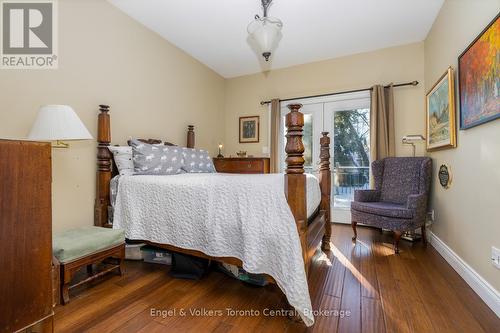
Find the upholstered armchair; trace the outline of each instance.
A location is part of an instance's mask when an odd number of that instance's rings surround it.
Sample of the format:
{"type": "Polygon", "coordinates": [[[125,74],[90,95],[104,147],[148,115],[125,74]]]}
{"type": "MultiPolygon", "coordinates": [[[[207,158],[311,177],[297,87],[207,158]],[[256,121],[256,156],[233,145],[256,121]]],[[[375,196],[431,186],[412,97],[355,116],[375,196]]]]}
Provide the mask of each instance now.
{"type": "Polygon", "coordinates": [[[393,230],[395,239],[394,246],[395,253],[399,253],[399,239],[404,232],[422,227],[422,241],[426,243],[425,226],[432,170],[432,160],[427,157],[391,157],[372,162],[372,170],[375,186],[375,190],[355,190],[354,200],[351,204],[352,226],[354,233],[353,241],[357,238],[356,224],[360,223],[386,229],[393,230]]]}

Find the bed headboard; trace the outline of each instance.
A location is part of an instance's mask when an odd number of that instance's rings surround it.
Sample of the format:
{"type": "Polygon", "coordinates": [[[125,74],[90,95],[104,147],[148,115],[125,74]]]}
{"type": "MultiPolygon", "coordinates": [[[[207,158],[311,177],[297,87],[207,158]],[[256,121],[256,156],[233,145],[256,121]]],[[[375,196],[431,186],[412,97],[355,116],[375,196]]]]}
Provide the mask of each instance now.
{"type": "MultiPolygon", "coordinates": [[[[110,107],[107,105],[99,105],[97,140],[97,163],[96,186],[96,194],[94,214],[94,225],[104,227],[111,227],[108,221],[108,211],[110,204],[110,181],[116,171],[116,167],[114,167],[113,157],[108,148],[111,143],[111,137],[110,118],[109,111],[110,107]]],[[[186,147],[191,148],[195,148],[195,134],[193,125],[188,126],[186,147]]],[[[161,143],[163,140],[153,139],[142,139],[142,141],[150,143],[161,143]]],[[[166,145],[172,145],[171,143],[165,142],[166,145]]]]}

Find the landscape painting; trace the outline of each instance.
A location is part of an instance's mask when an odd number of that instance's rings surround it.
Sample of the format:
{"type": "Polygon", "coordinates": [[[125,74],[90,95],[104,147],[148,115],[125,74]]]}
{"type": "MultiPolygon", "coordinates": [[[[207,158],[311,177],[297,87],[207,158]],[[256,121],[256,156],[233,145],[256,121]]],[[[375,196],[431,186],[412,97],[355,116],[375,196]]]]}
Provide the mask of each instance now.
{"type": "Polygon", "coordinates": [[[461,129],[467,129],[500,117],[500,28],[499,15],[490,23],[490,24],[470,45],[459,58],[459,81],[461,118],[460,116],[461,129]]]}
{"type": "Polygon", "coordinates": [[[454,81],[453,72],[451,66],[442,76],[426,96],[427,114],[427,151],[439,149],[452,148],[456,147],[455,111],[454,81]]]}

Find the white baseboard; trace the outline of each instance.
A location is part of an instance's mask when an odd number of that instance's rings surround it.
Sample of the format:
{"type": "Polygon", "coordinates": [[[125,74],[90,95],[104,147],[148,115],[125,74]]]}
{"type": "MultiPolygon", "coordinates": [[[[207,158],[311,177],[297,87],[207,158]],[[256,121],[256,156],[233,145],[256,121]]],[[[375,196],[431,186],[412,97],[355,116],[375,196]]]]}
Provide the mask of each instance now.
{"type": "Polygon", "coordinates": [[[427,230],[428,240],[429,242],[437,251],[452,267],[493,311],[500,318],[500,293],[483,278],[448,246],[430,230],[427,230]]]}

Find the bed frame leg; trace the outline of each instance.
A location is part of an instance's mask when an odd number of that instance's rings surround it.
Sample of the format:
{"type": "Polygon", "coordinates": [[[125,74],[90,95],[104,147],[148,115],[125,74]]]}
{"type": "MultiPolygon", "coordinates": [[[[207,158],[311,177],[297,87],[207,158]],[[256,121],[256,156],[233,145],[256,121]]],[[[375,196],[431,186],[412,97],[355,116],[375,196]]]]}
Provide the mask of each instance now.
{"type": "Polygon", "coordinates": [[[307,223],[306,200],[306,178],[303,167],[305,161],[303,155],[304,151],[304,147],[302,139],[303,135],[304,118],[303,114],[299,111],[302,106],[301,104],[289,104],[288,107],[290,111],[286,116],[286,122],[287,132],[286,136],[287,140],[285,150],[287,155],[286,160],[287,167],[285,177],[285,192],[289,206],[295,219],[302,247],[302,253],[305,266],[306,274],[308,273],[309,263],[307,244],[307,223]]]}
{"type": "Polygon", "coordinates": [[[322,137],[320,140],[320,161],[319,178],[321,193],[321,198],[320,209],[325,211],[325,229],[321,247],[323,251],[330,251],[331,231],[331,181],[330,158],[330,139],[327,132],[322,132],[322,137]]]}

